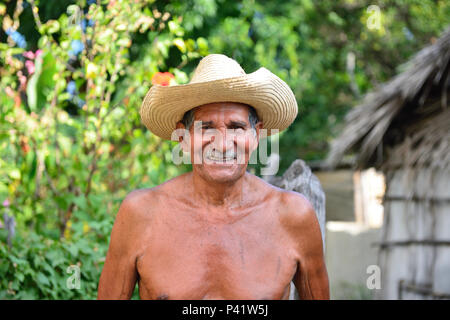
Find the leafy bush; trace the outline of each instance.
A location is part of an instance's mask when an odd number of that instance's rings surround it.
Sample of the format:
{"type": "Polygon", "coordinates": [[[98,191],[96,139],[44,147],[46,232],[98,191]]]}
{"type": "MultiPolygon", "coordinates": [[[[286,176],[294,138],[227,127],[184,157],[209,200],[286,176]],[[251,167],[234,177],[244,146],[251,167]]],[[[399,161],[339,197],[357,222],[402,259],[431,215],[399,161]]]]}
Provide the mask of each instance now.
{"type": "MultiPolygon", "coordinates": [[[[159,12],[151,0],[133,1],[79,1],[71,5],[55,19],[41,19],[37,0],[0,6],[2,25],[7,37],[5,42],[0,42],[0,160],[0,200],[9,200],[8,215],[15,217],[16,235],[9,250],[5,240],[6,230],[0,229],[3,239],[0,243],[0,298],[25,299],[91,299],[96,297],[96,290],[115,214],[126,193],[134,189],[154,186],[185,171],[187,167],[176,167],[171,160],[171,143],[154,136],[140,123],[139,108],[144,95],[162,72],[174,74],[174,81],[182,83],[187,81],[187,75],[176,66],[201,57],[196,39],[183,39],[184,31],[181,18],[165,11],[159,12]],[[68,266],[78,264],[81,269],[81,290],[69,290],[66,284],[68,266]],[[35,31],[39,36],[34,43],[20,33],[21,15],[33,17],[35,31]]],[[[205,42],[200,49],[205,53],[205,42]]]]}
{"type": "Polygon", "coordinates": [[[0,272],[1,276],[0,281],[0,299],[95,299],[97,294],[97,285],[107,248],[104,243],[98,244],[85,238],[66,240],[67,239],[56,240],[50,239],[32,232],[25,238],[16,238],[10,251],[5,245],[0,245],[0,272]],[[72,288],[66,284],[74,274],[68,267],[75,265],[80,268],[80,289],[72,288]]]}

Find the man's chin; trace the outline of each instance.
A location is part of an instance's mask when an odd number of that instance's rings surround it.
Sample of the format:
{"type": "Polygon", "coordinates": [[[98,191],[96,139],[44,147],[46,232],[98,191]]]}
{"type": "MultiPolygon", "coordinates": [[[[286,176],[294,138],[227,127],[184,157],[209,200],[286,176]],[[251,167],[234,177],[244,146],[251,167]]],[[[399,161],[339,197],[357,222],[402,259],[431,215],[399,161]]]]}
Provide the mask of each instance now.
{"type": "Polygon", "coordinates": [[[238,180],[245,172],[245,165],[241,165],[234,163],[213,163],[209,164],[204,164],[199,168],[202,173],[203,177],[212,182],[222,183],[231,182],[238,180]]]}

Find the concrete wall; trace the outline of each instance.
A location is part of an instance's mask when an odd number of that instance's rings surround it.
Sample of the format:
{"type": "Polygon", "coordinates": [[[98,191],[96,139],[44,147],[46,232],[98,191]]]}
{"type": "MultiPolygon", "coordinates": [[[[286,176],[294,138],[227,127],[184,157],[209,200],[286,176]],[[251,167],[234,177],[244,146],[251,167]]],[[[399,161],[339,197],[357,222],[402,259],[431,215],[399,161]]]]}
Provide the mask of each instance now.
{"type": "Polygon", "coordinates": [[[333,221],[326,224],[326,262],[330,285],[331,299],[372,299],[374,295],[373,290],[369,290],[366,285],[367,279],[370,275],[366,272],[368,266],[377,264],[377,257],[378,249],[372,246],[373,243],[380,241],[380,229],[375,229],[353,222],[341,222],[333,221]]]}
{"type": "Polygon", "coordinates": [[[326,196],[326,221],[355,221],[354,204],[354,191],[353,182],[354,170],[336,170],[334,171],[316,171],[314,173],[318,178],[326,196]]]}
{"type": "Polygon", "coordinates": [[[380,234],[383,216],[383,208],[380,201],[384,192],[384,181],[379,174],[372,169],[358,172],[351,170],[342,170],[314,172],[320,181],[326,196],[326,246],[325,255],[330,284],[331,299],[371,299],[375,296],[373,290],[369,290],[366,285],[367,279],[371,274],[367,274],[367,267],[371,265],[377,265],[378,248],[372,244],[380,241],[380,234]]]}

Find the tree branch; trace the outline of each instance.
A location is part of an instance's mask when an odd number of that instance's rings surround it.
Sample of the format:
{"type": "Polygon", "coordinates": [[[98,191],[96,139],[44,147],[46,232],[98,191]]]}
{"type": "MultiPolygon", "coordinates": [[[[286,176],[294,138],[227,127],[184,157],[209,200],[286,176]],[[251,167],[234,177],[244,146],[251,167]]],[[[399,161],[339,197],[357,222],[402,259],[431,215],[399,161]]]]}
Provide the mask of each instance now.
{"type": "Polygon", "coordinates": [[[32,11],[32,12],[35,22],[39,30],[42,26],[42,23],[38,14],[38,8],[35,4],[35,1],[33,0],[28,0],[28,1],[30,4],[32,11]]]}

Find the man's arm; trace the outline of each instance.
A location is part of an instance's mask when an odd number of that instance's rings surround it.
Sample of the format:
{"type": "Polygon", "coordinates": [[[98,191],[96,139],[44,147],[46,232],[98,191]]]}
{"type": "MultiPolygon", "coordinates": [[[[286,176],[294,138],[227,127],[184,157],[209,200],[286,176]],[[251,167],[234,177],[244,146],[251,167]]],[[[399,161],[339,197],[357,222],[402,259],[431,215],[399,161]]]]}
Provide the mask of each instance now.
{"type": "Polygon", "coordinates": [[[135,217],[136,213],[133,209],[133,203],[135,200],[132,192],[124,200],[121,205],[112,229],[110,243],[105,262],[100,279],[98,289],[98,299],[130,299],[133,293],[137,279],[136,260],[136,250],[133,245],[134,239],[133,234],[133,230],[136,222],[135,217]]]}
{"type": "Polygon", "coordinates": [[[307,199],[298,193],[288,192],[288,205],[290,225],[290,231],[296,244],[295,245],[298,258],[297,270],[294,276],[293,281],[298,291],[300,299],[314,299],[316,300],[329,299],[329,281],[324,259],[322,239],[320,228],[314,209],[307,199]]]}

